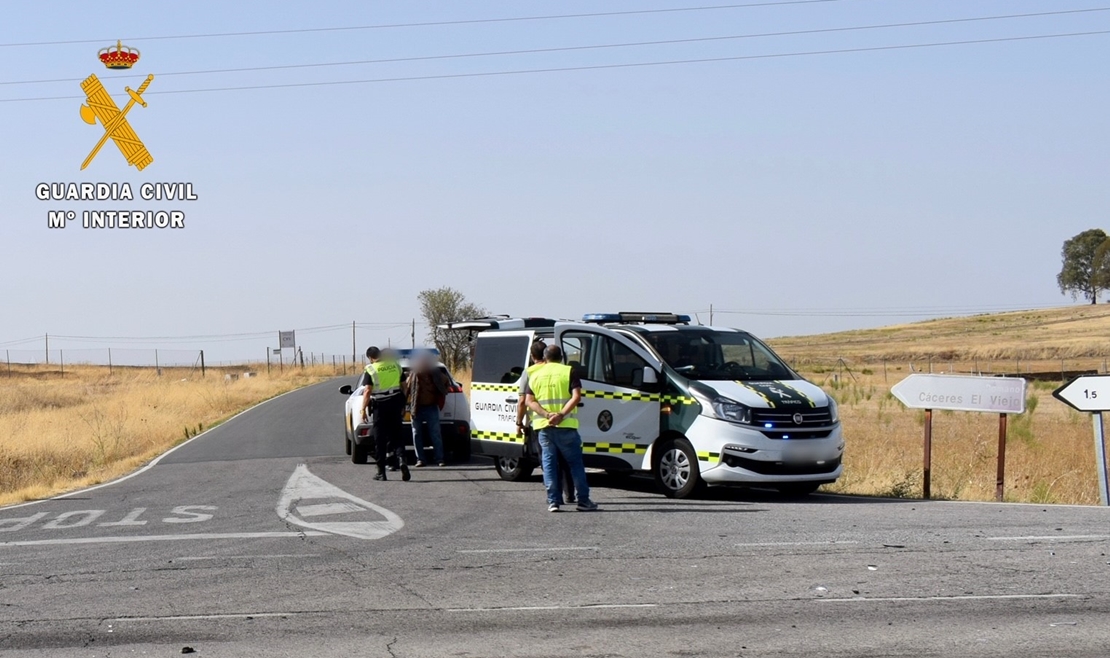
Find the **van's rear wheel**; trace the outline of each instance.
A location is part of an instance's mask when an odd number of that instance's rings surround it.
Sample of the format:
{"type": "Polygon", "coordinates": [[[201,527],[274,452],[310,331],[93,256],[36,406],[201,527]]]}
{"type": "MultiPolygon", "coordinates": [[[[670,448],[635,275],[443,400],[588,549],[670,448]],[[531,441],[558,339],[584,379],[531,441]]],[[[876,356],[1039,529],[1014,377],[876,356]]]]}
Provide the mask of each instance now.
{"type": "Polygon", "coordinates": [[[664,495],[671,498],[689,498],[705,486],[701,478],[696,453],[689,441],[683,438],[678,438],[663,444],[655,459],[654,475],[657,486],[664,495]]]}
{"type": "Polygon", "coordinates": [[[536,467],[535,462],[526,458],[497,457],[494,461],[496,470],[498,474],[503,480],[516,482],[525,480],[529,478],[536,467]]]}
{"type": "Polygon", "coordinates": [[[345,429],[344,431],[345,453],[347,455],[352,455],[352,442],[350,436],[349,431],[345,429]]]}

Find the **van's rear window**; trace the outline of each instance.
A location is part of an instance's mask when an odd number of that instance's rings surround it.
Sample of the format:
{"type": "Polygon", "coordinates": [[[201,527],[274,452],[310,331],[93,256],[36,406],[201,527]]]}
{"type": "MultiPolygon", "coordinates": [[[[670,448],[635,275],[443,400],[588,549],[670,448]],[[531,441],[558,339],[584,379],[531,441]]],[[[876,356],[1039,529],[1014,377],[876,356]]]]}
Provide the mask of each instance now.
{"type": "Polygon", "coordinates": [[[528,353],[530,346],[530,338],[524,334],[515,336],[480,336],[476,342],[472,382],[513,384],[519,379],[528,362],[528,353]]]}

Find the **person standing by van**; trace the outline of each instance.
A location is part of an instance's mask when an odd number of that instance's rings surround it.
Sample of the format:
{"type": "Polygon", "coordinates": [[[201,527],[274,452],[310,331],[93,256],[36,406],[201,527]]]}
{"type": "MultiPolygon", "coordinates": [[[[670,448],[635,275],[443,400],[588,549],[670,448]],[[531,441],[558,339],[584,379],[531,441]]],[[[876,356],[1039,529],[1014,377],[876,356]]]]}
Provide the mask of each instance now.
{"type": "Polygon", "coordinates": [[[408,392],[411,397],[413,445],[416,453],[415,467],[425,467],[425,440],[430,439],[433,449],[434,461],[441,467],[445,466],[440,420],[440,411],[445,402],[449,384],[429,353],[421,353],[416,359],[407,381],[408,392]]]}
{"type": "Polygon", "coordinates": [[[383,481],[387,479],[386,470],[388,452],[393,452],[399,462],[403,482],[412,479],[405,458],[405,434],[403,420],[406,397],[402,380],[402,368],[395,358],[372,345],[365,353],[370,361],[365,370],[368,381],[363,394],[363,418],[371,419],[375,440],[375,453],[377,472],[373,479],[383,481]]]}
{"type": "Polygon", "coordinates": [[[577,408],[581,398],[581,380],[573,374],[570,366],[563,364],[563,353],[559,345],[550,345],[544,351],[545,364],[530,372],[526,388],[527,408],[533,412],[533,428],[539,432],[544,480],[547,491],[548,511],[558,512],[562,501],[561,482],[558,471],[557,459],[560,454],[567,461],[577,495],[577,511],[595,511],[599,507],[590,499],[588,483],[582,458],[582,443],[578,429],[577,408]]]}
{"type": "MultiPolygon", "coordinates": [[[[519,400],[517,408],[517,420],[516,425],[518,437],[524,437],[531,427],[527,413],[526,396],[528,383],[530,374],[545,364],[544,352],[547,346],[542,340],[538,339],[532,343],[530,350],[530,358],[532,362],[521,376],[519,387],[519,400]]],[[[562,454],[557,454],[557,468],[559,476],[562,480],[562,489],[566,504],[576,504],[574,483],[569,466],[562,454]]]]}

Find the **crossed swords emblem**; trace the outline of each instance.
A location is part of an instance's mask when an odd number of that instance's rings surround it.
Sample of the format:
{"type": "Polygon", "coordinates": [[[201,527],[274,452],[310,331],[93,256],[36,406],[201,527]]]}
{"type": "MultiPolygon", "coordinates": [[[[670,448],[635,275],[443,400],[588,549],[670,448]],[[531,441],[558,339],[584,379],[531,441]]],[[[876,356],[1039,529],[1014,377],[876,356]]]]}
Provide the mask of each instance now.
{"type": "Polygon", "coordinates": [[[81,165],[82,171],[91,163],[110,137],[130,164],[140,170],[153,162],[153,158],[126,119],[127,114],[136,103],[146,108],[147,104],[142,95],[155,77],[149,74],[137,90],[125,87],[130,99],[121,111],[95,75],[91,75],[81,85],[87,96],[87,104],[83,104],[80,109],[81,118],[87,123],[95,125],[98,119],[103,126],[105,131],[99,141],[81,165]]]}

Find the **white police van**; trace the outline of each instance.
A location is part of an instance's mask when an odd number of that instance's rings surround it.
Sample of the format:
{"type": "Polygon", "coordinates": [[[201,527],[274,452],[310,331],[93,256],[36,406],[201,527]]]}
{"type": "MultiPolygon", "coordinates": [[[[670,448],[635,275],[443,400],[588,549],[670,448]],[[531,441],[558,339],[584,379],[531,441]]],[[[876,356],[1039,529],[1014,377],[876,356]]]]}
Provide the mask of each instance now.
{"type": "Polygon", "coordinates": [[[706,485],[768,486],[793,495],[805,495],[841,476],[844,444],[835,401],[820,388],[793,372],[770,348],[749,333],[735,329],[691,325],[689,316],[654,313],[589,314],[580,322],[497,317],[450,324],[443,327],[475,332],[471,397],[472,453],[493,457],[500,476],[513,481],[530,475],[539,462],[539,450],[533,437],[517,437],[515,426],[520,376],[527,366],[530,344],[537,339],[559,344],[584,385],[578,414],[585,464],[615,473],[652,472],[660,491],[671,497],[687,497],[706,485]]]}

